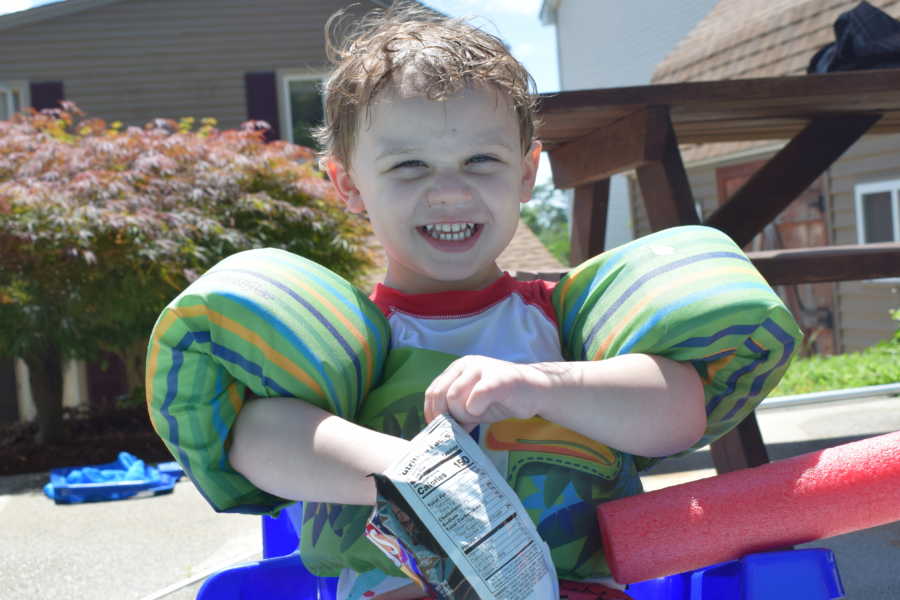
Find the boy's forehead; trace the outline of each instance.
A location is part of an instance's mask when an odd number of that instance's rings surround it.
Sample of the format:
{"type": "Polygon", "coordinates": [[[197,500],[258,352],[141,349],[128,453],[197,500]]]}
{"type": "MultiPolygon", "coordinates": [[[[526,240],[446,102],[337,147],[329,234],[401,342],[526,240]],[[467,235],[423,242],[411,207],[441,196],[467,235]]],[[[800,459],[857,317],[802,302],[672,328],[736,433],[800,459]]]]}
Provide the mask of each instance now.
{"type": "Polygon", "coordinates": [[[403,126],[416,117],[427,120],[429,128],[454,131],[472,129],[468,136],[475,141],[505,140],[511,136],[518,137],[516,113],[511,101],[497,89],[490,85],[465,86],[446,98],[430,99],[422,92],[409,89],[403,90],[393,85],[379,92],[371,101],[361,128],[387,144],[393,144],[399,125],[405,136],[408,132],[403,126]]]}
{"type": "MultiPolygon", "coordinates": [[[[402,153],[417,150],[431,137],[428,132],[422,131],[420,135],[404,137],[387,132],[381,133],[373,132],[372,139],[377,158],[382,156],[402,153]]],[[[458,134],[458,137],[464,137],[463,143],[474,146],[499,146],[513,151],[519,145],[519,138],[506,129],[497,127],[488,129],[481,129],[475,134],[464,131],[457,132],[451,128],[451,134],[458,134]]]]}

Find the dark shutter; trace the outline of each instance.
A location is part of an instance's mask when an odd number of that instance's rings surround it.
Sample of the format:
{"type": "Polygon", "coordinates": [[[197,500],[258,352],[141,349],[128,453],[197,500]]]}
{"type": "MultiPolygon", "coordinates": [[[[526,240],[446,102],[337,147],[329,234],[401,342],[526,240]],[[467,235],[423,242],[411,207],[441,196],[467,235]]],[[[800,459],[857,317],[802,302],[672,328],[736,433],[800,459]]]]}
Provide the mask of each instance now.
{"type": "Polygon", "coordinates": [[[32,82],[30,85],[30,102],[31,106],[38,110],[60,108],[60,103],[64,98],[63,82],[59,81],[46,81],[44,82],[32,82]]]}
{"type": "Polygon", "coordinates": [[[276,77],[274,72],[254,72],[245,74],[245,88],[248,120],[260,120],[265,121],[272,127],[267,133],[267,141],[281,139],[279,124],[276,77]]]}

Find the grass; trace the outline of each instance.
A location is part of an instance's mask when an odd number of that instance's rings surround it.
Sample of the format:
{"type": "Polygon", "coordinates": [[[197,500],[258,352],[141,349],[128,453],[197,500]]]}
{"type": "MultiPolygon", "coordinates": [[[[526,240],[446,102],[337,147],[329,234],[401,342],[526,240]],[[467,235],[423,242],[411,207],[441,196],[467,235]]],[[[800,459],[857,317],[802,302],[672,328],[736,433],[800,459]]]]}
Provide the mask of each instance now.
{"type": "Polygon", "coordinates": [[[794,360],[781,381],[769,395],[769,397],[887,384],[900,382],[900,331],[894,338],[880,342],[862,351],[830,356],[813,356],[794,360]]]}

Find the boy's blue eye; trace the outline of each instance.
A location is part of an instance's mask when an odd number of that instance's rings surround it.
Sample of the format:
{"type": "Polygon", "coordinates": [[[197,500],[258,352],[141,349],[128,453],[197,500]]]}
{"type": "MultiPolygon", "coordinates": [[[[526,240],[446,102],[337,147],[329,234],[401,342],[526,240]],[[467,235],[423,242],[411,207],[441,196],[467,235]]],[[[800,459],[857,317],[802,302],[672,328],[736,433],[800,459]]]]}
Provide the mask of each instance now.
{"type": "Polygon", "coordinates": [[[472,163],[495,162],[499,159],[489,155],[480,154],[474,156],[470,158],[467,162],[472,163]]]}

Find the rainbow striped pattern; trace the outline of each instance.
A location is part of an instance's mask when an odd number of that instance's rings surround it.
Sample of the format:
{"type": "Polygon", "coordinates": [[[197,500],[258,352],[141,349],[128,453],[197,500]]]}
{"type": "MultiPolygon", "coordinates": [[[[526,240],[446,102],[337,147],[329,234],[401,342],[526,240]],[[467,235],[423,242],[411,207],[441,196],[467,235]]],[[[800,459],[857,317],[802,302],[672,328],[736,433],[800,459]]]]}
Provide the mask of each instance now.
{"type": "Polygon", "coordinates": [[[568,360],[596,360],[628,353],[650,353],[693,364],[703,378],[708,419],[707,432],[694,448],[700,448],[725,434],[753,411],[782,377],[803,336],[791,313],[741,250],[727,235],[711,227],[687,226],[662,230],[599,255],[574,268],[556,287],[553,299],[559,322],[564,354],[568,360]]]}
{"type": "Polygon", "coordinates": [[[149,342],[146,385],[149,414],[155,430],[210,504],[218,511],[261,513],[279,509],[286,501],[261,491],[231,468],[227,460],[226,440],[246,395],[299,397],[346,419],[356,420],[356,412],[370,389],[379,381],[390,341],[389,327],[382,313],[365,295],[333,272],[305,258],[278,249],[260,249],[241,252],[221,261],[174,299],[158,318],[149,342]]]}

